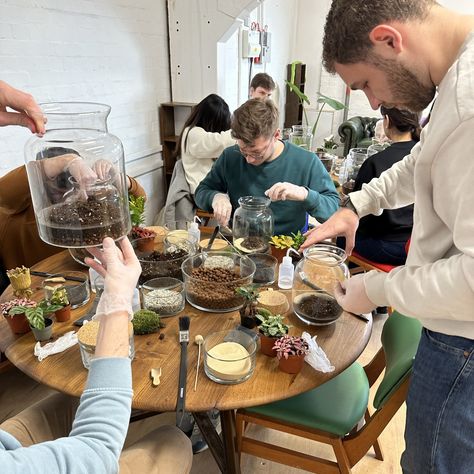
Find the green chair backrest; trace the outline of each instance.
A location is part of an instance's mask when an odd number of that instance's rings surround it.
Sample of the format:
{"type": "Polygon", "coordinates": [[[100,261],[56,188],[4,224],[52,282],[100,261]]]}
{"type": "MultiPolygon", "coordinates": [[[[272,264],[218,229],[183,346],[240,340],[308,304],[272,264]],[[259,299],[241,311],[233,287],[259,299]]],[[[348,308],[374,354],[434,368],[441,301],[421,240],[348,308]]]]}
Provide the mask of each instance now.
{"type": "Polygon", "coordinates": [[[381,336],[382,346],[385,354],[386,366],[384,377],[378,389],[374,398],[374,407],[377,409],[381,408],[410,372],[412,368],[413,360],[416,353],[421,335],[422,326],[418,320],[404,316],[395,311],[388,318],[384,325],[381,336]]]}

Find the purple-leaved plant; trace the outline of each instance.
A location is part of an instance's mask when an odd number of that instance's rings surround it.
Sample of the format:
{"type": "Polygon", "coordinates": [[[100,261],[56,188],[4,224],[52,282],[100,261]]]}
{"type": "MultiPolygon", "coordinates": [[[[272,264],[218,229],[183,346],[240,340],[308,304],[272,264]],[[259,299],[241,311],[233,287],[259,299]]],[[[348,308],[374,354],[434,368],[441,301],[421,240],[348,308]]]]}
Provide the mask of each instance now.
{"type": "Polygon", "coordinates": [[[307,343],[302,337],[285,335],[277,340],[275,342],[273,349],[276,350],[278,359],[281,359],[283,356],[286,360],[291,355],[295,355],[295,356],[308,354],[309,350],[309,347],[307,343]]]}

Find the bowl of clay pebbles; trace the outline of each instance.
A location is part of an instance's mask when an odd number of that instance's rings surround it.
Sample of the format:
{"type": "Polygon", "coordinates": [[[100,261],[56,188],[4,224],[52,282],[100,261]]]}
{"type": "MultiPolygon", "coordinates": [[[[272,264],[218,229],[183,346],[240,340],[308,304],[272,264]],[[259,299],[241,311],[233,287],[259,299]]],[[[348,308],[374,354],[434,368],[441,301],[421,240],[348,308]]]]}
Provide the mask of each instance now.
{"type": "Polygon", "coordinates": [[[182,239],[178,242],[172,245],[167,245],[163,242],[154,242],[153,248],[144,250],[144,246],[140,245],[140,239],[136,239],[131,242],[142,268],[142,272],[139,278],[139,285],[143,285],[147,281],[161,277],[170,277],[182,280],[181,266],[184,260],[190,256],[195,254],[196,248],[195,244],[188,240],[182,239]]]}
{"type": "Polygon", "coordinates": [[[210,251],[188,257],[182,264],[182,272],[184,279],[186,299],[193,306],[203,311],[216,312],[228,312],[240,309],[244,302],[243,297],[235,292],[236,288],[251,284],[256,268],[254,262],[244,255],[226,252],[214,252],[210,251]]]}

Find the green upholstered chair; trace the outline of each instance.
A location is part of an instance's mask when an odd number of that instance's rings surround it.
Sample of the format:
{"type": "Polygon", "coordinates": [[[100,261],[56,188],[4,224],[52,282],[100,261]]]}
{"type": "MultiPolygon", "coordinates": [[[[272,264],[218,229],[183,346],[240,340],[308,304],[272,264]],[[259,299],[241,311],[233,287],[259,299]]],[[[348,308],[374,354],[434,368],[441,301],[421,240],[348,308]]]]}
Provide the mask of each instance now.
{"type": "Polygon", "coordinates": [[[338,131],[341,141],[344,146],[344,156],[346,156],[351,148],[359,147],[362,148],[368,148],[372,143],[372,139],[375,134],[375,126],[380,117],[366,117],[356,116],[347,120],[340,125],[338,131]]]}
{"type": "Polygon", "coordinates": [[[377,459],[384,460],[377,439],[389,422],[406,399],[413,359],[417,349],[421,333],[421,325],[416,319],[405,317],[395,311],[385,322],[382,332],[382,347],[368,365],[363,367],[356,362],[336,377],[315,389],[288,399],[256,407],[238,410],[236,419],[237,427],[237,447],[239,451],[312,472],[325,473],[350,473],[352,468],[369,450],[373,445],[377,459]],[[337,462],[305,454],[248,437],[246,431],[249,424],[256,424],[331,445],[334,450],[337,462]],[[374,397],[374,412],[371,416],[368,409],[369,389],[385,369],[385,373],[374,397]],[[358,423],[365,416],[365,424],[358,430],[358,423]]]}

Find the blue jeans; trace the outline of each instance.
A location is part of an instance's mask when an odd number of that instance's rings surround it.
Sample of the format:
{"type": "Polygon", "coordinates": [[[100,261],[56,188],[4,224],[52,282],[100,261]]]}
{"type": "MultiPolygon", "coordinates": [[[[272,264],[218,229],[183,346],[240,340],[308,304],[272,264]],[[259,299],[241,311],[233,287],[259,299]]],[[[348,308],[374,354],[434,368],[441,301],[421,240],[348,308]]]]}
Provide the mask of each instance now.
{"type": "Polygon", "coordinates": [[[474,340],[438,333],[423,329],[421,338],[414,364],[412,378],[407,399],[407,417],[405,433],[406,449],[402,456],[401,463],[404,474],[470,474],[474,472],[474,340]]]}
{"type": "Polygon", "coordinates": [[[358,254],[367,259],[374,262],[392,265],[404,265],[407,257],[405,249],[406,241],[397,242],[393,241],[387,241],[356,235],[355,250],[358,254]]]}

